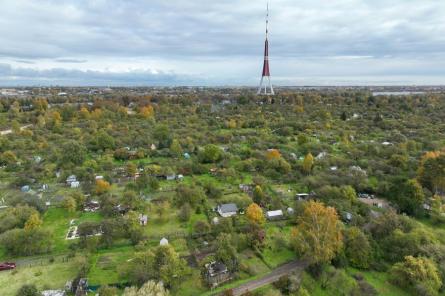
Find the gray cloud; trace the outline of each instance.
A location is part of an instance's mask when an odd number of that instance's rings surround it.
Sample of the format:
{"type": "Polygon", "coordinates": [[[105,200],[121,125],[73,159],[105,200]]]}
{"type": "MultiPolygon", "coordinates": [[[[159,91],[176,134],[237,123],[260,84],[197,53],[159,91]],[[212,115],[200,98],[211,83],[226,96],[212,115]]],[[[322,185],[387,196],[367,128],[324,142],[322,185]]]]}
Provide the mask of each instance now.
{"type": "MultiPolygon", "coordinates": [[[[87,75],[89,66],[93,73],[107,73],[104,79],[113,73],[106,68],[119,63],[122,77],[136,70],[121,69],[127,60],[141,60],[141,68],[154,68],[151,64],[144,66],[143,62],[152,62],[166,73],[170,72],[191,74],[206,83],[211,80],[216,84],[233,83],[253,83],[260,68],[264,30],[265,1],[237,0],[218,1],[198,0],[136,0],[130,1],[108,0],[5,0],[0,3],[2,14],[0,22],[0,62],[25,61],[38,65],[50,66],[60,70],[58,64],[69,64],[80,71],[64,69],[77,80],[77,75],[87,75]]],[[[272,71],[278,81],[307,75],[311,77],[362,76],[366,79],[373,76],[412,75],[412,82],[427,82],[429,76],[442,76],[444,82],[443,61],[445,57],[445,1],[427,0],[334,0],[271,0],[271,15],[270,32],[272,71]]],[[[40,75],[50,75],[49,70],[37,70],[40,75]]]]}
{"type": "Polygon", "coordinates": [[[138,70],[122,73],[116,73],[108,71],[94,71],[90,70],[84,71],[74,69],[54,68],[46,70],[40,70],[29,68],[16,68],[12,67],[8,64],[0,64],[0,85],[68,85],[77,86],[81,85],[102,86],[118,86],[123,85],[127,86],[156,85],[168,85],[193,84],[192,77],[182,75],[180,76],[174,73],[160,72],[155,72],[147,70],[138,70]]]}
{"type": "Polygon", "coordinates": [[[55,59],[56,62],[61,63],[85,63],[88,61],[86,60],[78,59],[62,58],[58,58],[60,59],[55,59]]]}

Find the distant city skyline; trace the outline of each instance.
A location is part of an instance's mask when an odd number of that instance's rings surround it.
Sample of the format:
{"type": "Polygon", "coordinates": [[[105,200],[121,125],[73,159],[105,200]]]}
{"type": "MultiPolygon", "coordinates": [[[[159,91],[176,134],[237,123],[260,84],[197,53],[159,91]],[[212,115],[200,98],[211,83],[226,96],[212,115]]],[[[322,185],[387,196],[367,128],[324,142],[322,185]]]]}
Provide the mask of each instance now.
{"type": "MultiPolygon", "coordinates": [[[[265,1],[149,0],[122,1],[112,0],[44,0],[38,1],[16,0],[2,0],[0,4],[0,86],[47,85],[81,86],[85,85],[118,86],[162,86],[185,85],[214,86],[258,86],[262,66],[264,38],[265,1]]],[[[270,0],[270,49],[271,71],[274,85],[300,86],[306,85],[445,85],[445,1],[423,0],[299,0],[270,0]]]]}

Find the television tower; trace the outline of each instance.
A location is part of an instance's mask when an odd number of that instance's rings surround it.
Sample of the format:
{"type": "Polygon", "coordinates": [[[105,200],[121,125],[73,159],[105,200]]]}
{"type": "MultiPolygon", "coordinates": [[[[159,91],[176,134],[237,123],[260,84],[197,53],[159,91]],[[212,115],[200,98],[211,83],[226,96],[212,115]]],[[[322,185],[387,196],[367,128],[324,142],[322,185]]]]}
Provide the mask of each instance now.
{"type": "Polygon", "coordinates": [[[275,94],[272,86],[270,77],[269,58],[269,52],[268,33],[269,11],[269,2],[267,2],[266,26],[266,35],[264,53],[264,61],[261,80],[257,95],[268,95],[272,96],[275,94]]]}

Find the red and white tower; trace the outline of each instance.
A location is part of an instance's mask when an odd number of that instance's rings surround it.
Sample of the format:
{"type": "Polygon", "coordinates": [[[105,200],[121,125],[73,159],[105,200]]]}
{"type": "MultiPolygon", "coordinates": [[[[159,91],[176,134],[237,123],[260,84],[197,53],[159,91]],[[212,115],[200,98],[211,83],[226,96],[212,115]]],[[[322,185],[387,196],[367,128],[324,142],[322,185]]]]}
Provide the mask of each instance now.
{"type": "Polygon", "coordinates": [[[257,94],[260,95],[274,95],[274,91],[271,82],[269,63],[269,52],[268,33],[269,11],[269,6],[267,2],[266,28],[266,35],[264,53],[264,62],[263,66],[262,75],[259,88],[257,94]]]}

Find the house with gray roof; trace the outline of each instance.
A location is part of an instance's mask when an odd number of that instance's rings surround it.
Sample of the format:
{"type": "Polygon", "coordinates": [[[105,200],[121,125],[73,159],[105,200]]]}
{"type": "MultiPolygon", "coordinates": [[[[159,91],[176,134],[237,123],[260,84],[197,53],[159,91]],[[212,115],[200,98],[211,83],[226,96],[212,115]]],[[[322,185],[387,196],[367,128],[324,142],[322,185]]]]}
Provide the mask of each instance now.
{"type": "Polygon", "coordinates": [[[236,215],[238,211],[238,209],[237,205],[233,203],[228,203],[230,204],[223,204],[219,205],[218,204],[217,211],[222,217],[230,217],[236,215]]]}

